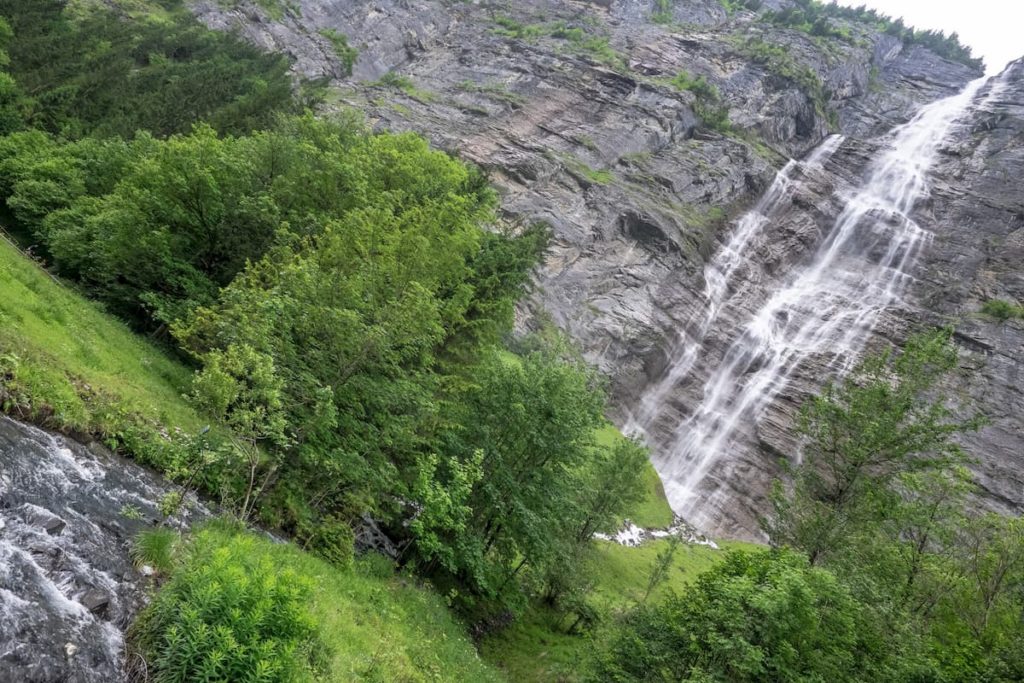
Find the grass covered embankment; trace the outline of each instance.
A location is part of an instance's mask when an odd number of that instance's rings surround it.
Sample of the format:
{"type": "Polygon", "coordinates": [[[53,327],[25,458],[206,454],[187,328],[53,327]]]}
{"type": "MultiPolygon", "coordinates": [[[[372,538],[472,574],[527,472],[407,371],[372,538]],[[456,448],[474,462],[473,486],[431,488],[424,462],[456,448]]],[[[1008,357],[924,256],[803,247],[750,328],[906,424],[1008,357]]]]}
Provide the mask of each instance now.
{"type": "Polygon", "coordinates": [[[482,661],[441,597],[409,576],[395,575],[393,565],[381,556],[370,554],[346,569],[330,564],[288,543],[276,543],[221,521],[197,529],[172,553],[163,589],[135,626],[132,639],[147,662],[157,662],[166,680],[199,680],[198,671],[210,674],[205,680],[250,680],[244,674],[261,669],[269,680],[310,681],[463,681],[470,683],[504,680],[502,675],[482,661]]]}
{"type": "Polygon", "coordinates": [[[126,325],[103,312],[100,307],[59,283],[5,239],[0,239],[0,383],[6,413],[56,429],[113,438],[130,422],[150,425],[155,430],[176,428],[195,432],[208,423],[182,398],[190,384],[192,371],[131,331],[126,325]]]}
{"type": "MultiPolygon", "coordinates": [[[[5,411],[13,416],[72,433],[97,435],[113,443],[130,431],[144,432],[154,444],[177,428],[194,433],[208,422],[182,398],[189,389],[192,371],[69,288],[61,285],[5,240],[0,240],[0,383],[5,411]]],[[[357,561],[351,570],[332,565],[287,543],[276,543],[216,524],[188,537],[169,573],[171,578],[217,556],[223,565],[250,577],[261,562],[269,563],[275,575],[287,576],[311,588],[301,607],[309,616],[316,640],[324,645],[323,677],[329,680],[439,680],[484,681],[501,680],[501,676],[481,661],[464,630],[435,591],[407,577],[395,575],[393,566],[381,558],[357,561]]],[[[187,604],[174,594],[178,608],[187,604]]]]}

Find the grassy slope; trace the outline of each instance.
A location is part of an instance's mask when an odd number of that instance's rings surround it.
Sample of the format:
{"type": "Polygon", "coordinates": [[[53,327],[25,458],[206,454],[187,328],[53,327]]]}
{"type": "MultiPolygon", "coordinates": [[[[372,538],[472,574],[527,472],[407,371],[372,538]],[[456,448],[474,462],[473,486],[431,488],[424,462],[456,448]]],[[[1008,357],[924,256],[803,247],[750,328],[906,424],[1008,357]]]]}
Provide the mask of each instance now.
{"type": "Polygon", "coordinates": [[[6,369],[17,366],[15,381],[22,392],[31,397],[36,408],[45,402],[55,411],[50,421],[54,426],[94,432],[102,419],[92,398],[99,394],[115,402],[121,408],[168,427],[196,430],[206,423],[181,396],[189,387],[191,371],[133,333],[125,326],[73,291],[58,284],[5,240],[0,238],[0,358],[7,356],[6,369]]]}
{"type": "MultiPolygon", "coordinates": [[[[459,623],[453,619],[442,598],[430,589],[418,586],[413,579],[394,575],[389,564],[370,561],[357,562],[354,569],[342,570],[300,550],[292,544],[275,543],[262,536],[250,536],[253,543],[247,558],[255,563],[266,557],[279,570],[290,570],[310,580],[314,588],[311,609],[319,631],[330,652],[330,681],[463,681],[470,683],[505,680],[503,676],[481,660],[459,623]]],[[[238,533],[213,523],[192,535],[192,542],[211,548],[226,547],[238,533]]]]}
{"type": "MultiPolygon", "coordinates": [[[[670,526],[674,518],[673,512],[669,506],[661,481],[652,465],[648,464],[644,473],[644,479],[646,486],[646,497],[627,514],[626,518],[641,527],[650,528],[661,528],[670,526]]],[[[597,432],[597,442],[604,446],[608,446],[625,437],[611,424],[597,432]]]]}
{"type": "MultiPolygon", "coordinates": [[[[181,396],[188,388],[191,372],[139,337],[90,302],[56,282],[4,240],[0,238],[0,384],[32,398],[33,405],[49,404],[55,411],[49,420],[54,426],[91,431],[100,426],[104,413],[83,389],[85,385],[108,396],[120,406],[168,428],[198,429],[205,422],[181,396]],[[16,378],[4,377],[4,368],[9,370],[16,355],[16,378]]],[[[316,587],[315,613],[323,634],[332,646],[334,680],[444,680],[477,681],[500,680],[501,676],[482,663],[462,627],[452,619],[442,599],[433,591],[426,590],[405,579],[375,578],[356,572],[342,572],[288,544],[259,543],[278,566],[288,566],[312,578],[316,587]]],[[[214,533],[207,542],[217,542],[214,533]]]]}
{"type": "MultiPolygon", "coordinates": [[[[484,658],[504,670],[510,680],[525,683],[552,681],[576,682],[594,643],[589,637],[565,633],[571,621],[549,610],[534,608],[511,627],[483,641],[482,652],[484,658]]],[[[655,558],[668,542],[660,540],[632,548],[606,542],[597,542],[592,569],[595,584],[590,603],[609,620],[617,613],[632,607],[643,597],[655,558]]],[[[671,590],[679,591],[702,572],[712,567],[728,549],[752,548],[757,546],[739,542],[721,542],[721,551],[704,546],[680,546],[669,573],[668,579],[651,594],[650,600],[658,600],[671,590]]]]}

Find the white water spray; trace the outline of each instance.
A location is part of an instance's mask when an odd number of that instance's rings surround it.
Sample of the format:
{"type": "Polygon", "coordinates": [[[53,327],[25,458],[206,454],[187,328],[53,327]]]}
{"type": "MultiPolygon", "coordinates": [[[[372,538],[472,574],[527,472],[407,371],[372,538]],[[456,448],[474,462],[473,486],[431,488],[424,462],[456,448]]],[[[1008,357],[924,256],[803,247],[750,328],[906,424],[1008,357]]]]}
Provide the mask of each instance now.
{"type": "Polygon", "coordinates": [[[648,428],[658,416],[665,401],[679,382],[689,374],[697,360],[706,335],[717,320],[726,299],[729,284],[737,270],[748,258],[748,247],[784,206],[788,206],[804,177],[818,170],[825,164],[842,142],[842,136],[834,135],[826,139],[802,161],[791,160],[778,172],[769,188],[753,208],[739,219],[729,238],[707,265],[704,272],[705,285],[704,296],[706,303],[702,317],[692,333],[682,335],[672,352],[668,366],[662,377],[645,392],[625,431],[646,433],[648,428]]]}
{"type": "MultiPolygon", "coordinates": [[[[862,185],[846,200],[843,211],[806,266],[796,271],[733,335],[733,339],[720,363],[712,368],[696,411],[662,439],[654,460],[673,508],[692,523],[705,528],[716,521],[710,517],[726,503],[720,487],[707,494],[701,487],[716,464],[728,458],[743,430],[785,386],[795,369],[812,356],[821,359],[838,374],[846,370],[856,359],[881,313],[899,302],[921,249],[931,236],[909,217],[916,203],[928,194],[927,175],[943,141],[971,104],[984,80],[970,83],[961,93],[924,107],[912,120],[894,131],[888,150],[870,166],[862,185]]],[[[747,247],[788,201],[793,169],[823,164],[842,141],[833,137],[803,163],[790,162],[754,210],[738,221],[734,234],[705,270],[707,304],[703,318],[694,326],[698,333],[681,344],[665,377],[645,394],[632,425],[646,432],[657,419],[674,389],[689,376],[701,356],[702,344],[726,303],[729,280],[743,261],[751,258],[747,247]]]]}

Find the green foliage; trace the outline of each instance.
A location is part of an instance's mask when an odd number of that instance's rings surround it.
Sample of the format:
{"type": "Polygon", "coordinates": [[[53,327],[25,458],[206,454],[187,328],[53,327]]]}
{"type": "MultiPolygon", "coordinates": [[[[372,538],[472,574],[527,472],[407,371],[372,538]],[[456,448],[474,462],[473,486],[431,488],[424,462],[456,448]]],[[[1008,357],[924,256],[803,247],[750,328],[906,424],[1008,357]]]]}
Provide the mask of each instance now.
{"type": "MultiPolygon", "coordinates": [[[[298,4],[292,0],[252,0],[254,4],[266,11],[270,18],[274,20],[281,20],[285,15],[286,11],[290,11],[297,15],[301,12],[298,4]]],[[[241,6],[244,0],[216,0],[221,5],[227,7],[236,7],[241,6]]]]}
{"type": "Polygon", "coordinates": [[[388,72],[377,81],[376,85],[401,91],[410,97],[424,103],[428,103],[436,99],[433,94],[418,88],[410,77],[393,72],[388,72]]]}
{"type": "Polygon", "coordinates": [[[606,185],[614,181],[615,177],[613,173],[607,169],[596,169],[592,168],[584,162],[577,158],[569,155],[559,155],[557,156],[565,165],[566,169],[578,179],[584,182],[585,186],[594,185],[606,185]]]}
{"type": "MultiPolygon", "coordinates": [[[[425,553],[423,559],[462,579],[484,597],[499,598],[505,590],[517,587],[512,581],[527,569],[525,577],[536,580],[551,601],[558,598],[567,578],[559,572],[572,570],[593,533],[615,525],[627,508],[642,497],[643,449],[627,440],[605,449],[594,443],[594,430],[603,424],[603,395],[592,370],[571,356],[561,344],[534,338],[521,356],[493,352],[476,367],[465,390],[451,406],[450,420],[458,427],[441,436],[447,455],[455,460],[446,467],[450,475],[440,481],[446,489],[461,492],[457,497],[465,506],[439,543],[449,554],[425,553]]],[[[452,504],[445,498],[444,510],[452,504]]]]}
{"type": "Polygon", "coordinates": [[[970,47],[961,44],[955,32],[947,36],[943,31],[919,30],[905,26],[901,18],[894,19],[873,9],[863,6],[855,7],[834,3],[825,3],[818,0],[796,0],[793,4],[778,11],[765,12],[764,19],[773,23],[798,29],[811,35],[836,38],[849,41],[852,37],[848,29],[834,23],[833,19],[843,19],[863,24],[897,38],[910,45],[921,45],[947,59],[961,63],[977,71],[983,70],[983,60],[972,56],[970,47]]]}
{"type": "Polygon", "coordinates": [[[1016,318],[1019,319],[1024,319],[1024,307],[1008,301],[999,299],[992,299],[985,302],[981,309],[982,313],[1003,322],[1016,318]]]}
{"type": "Polygon", "coordinates": [[[99,5],[69,4],[64,0],[1,0],[0,14],[9,20],[14,36],[9,45],[10,73],[27,97],[24,107],[31,126],[72,137],[88,134],[129,136],[142,129],[160,136],[188,131],[196,121],[205,120],[221,132],[243,132],[267,126],[278,112],[294,109],[288,61],[281,56],[265,54],[233,35],[204,28],[179,2],[172,2],[170,12],[139,16],[127,22],[115,12],[99,5]]]}
{"type": "Polygon", "coordinates": [[[92,434],[164,470],[173,472],[190,448],[191,437],[206,423],[184,399],[192,373],[186,367],[168,358],[165,352],[134,336],[125,326],[101,312],[98,307],[51,279],[48,274],[18,252],[10,243],[0,238],[0,404],[5,412],[52,428],[92,434]]]}
{"type": "Polygon", "coordinates": [[[828,100],[824,85],[814,70],[798,63],[785,46],[769,43],[756,36],[750,36],[737,42],[738,52],[755,62],[764,66],[771,72],[796,84],[808,96],[820,116],[827,116],[828,100]]]}
{"type": "Polygon", "coordinates": [[[491,31],[496,35],[531,42],[543,37],[548,37],[565,40],[573,52],[590,58],[612,68],[621,70],[626,68],[625,58],[609,44],[608,38],[604,36],[596,36],[589,33],[582,27],[570,25],[563,21],[546,24],[524,25],[509,17],[499,16],[493,20],[499,26],[491,31]]]}
{"type": "Polygon", "coordinates": [[[650,19],[654,22],[658,24],[668,24],[673,21],[672,4],[672,0],[654,0],[654,5],[650,19]]]}
{"type": "MultiPolygon", "coordinates": [[[[586,629],[572,628],[579,616],[570,606],[553,606],[536,601],[513,623],[506,628],[488,635],[480,644],[485,659],[501,667],[512,681],[538,683],[556,680],[571,683],[581,680],[591,658],[605,647],[605,637],[614,630],[624,612],[634,609],[642,599],[650,580],[651,570],[658,556],[664,554],[670,543],[670,539],[658,539],[633,547],[593,540],[585,559],[584,571],[591,588],[585,597],[591,614],[596,615],[586,629]]],[[[672,593],[683,589],[703,573],[717,565],[731,549],[756,550],[760,546],[723,540],[721,551],[707,546],[682,544],[677,549],[663,581],[650,593],[649,604],[659,603],[672,593]]]]}
{"type": "Polygon", "coordinates": [[[300,529],[300,534],[305,537],[304,546],[336,567],[347,568],[352,565],[354,554],[354,534],[351,526],[347,521],[333,516],[319,520],[313,529],[300,529]]]}
{"type": "Polygon", "coordinates": [[[466,92],[481,93],[491,98],[496,99],[509,105],[516,109],[520,107],[526,102],[525,98],[517,93],[510,91],[503,83],[487,83],[479,84],[468,80],[462,82],[458,85],[459,89],[466,92]]]}
{"type": "Polygon", "coordinates": [[[358,56],[358,51],[356,48],[349,46],[347,37],[334,29],[328,28],[320,30],[320,34],[329,41],[342,66],[343,71],[346,76],[351,76],[353,67],[358,56]]]}
{"type": "Polygon", "coordinates": [[[680,71],[670,82],[672,86],[681,91],[692,92],[696,98],[694,104],[694,112],[701,118],[703,125],[710,129],[725,133],[731,130],[728,113],[728,107],[722,103],[719,91],[714,85],[708,82],[704,76],[693,76],[685,71],[680,71]]]}
{"type": "Polygon", "coordinates": [[[865,540],[858,534],[864,526],[872,527],[881,519],[896,520],[902,507],[913,502],[914,486],[923,478],[943,475],[959,476],[954,468],[966,460],[953,436],[980,427],[980,420],[957,421],[943,397],[929,400],[927,396],[956,365],[958,355],[947,331],[913,336],[898,357],[886,352],[870,357],[838,386],[831,384],[804,406],[799,430],[809,438],[804,457],[809,466],[800,467],[792,496],[777,490],[774,495],[775,519],[768,527],[773,540],[805,550],[813,564],[865,540]]]}
{"type": "MultiPolygon", "coordinates": [[[[179,319],[197,305],[209,304],[248,262],[258,260],[274,243],[321,233],[332,220],[348,220],[350,232],[357,222],[370,220],[368,206],[394,214],[393,223],[413,204],[442,196],[449,186],[464,196],[466,220],[486,220],[482,207],[489,206],[489,195],[469,171],[412,136],[369,136],[351,119],[319,120],[308,117],[284,120],[273,130],[246,137],[219,137],[208,127],[162,141],[143,135],[131,142],[86,140],[60,144],[37,132],[19,134],[0,141],[0,186],[9,188],[8,204],[21,227],[46,245],[62,273],[81,280],[92,293],[140,326],[150,328],[179,319]]],[[[432,208],[439,217],[442,206],[432,208]]]]}
{"type": "Polygon", "coordinates": [[[361,558],[352,570],[330,564],[288,543],[273,542],[264,536],[241,533],[235,525],[214,522],[194,532],[177,551],[170,578],[130,631],[129,646],[145,656],[152,680],[200,681],[205,680],[263,680],[247,675],[254,655],[265,661],[254,665],[274,675],[267,680],[354,680],[385,681],[457,680],[471,683],[502,680],[498,674],[482,663],[462,627],[452,619],[441,598],[429,589],[395,577],[391,563],[361,558]],[[200,663],[225,671],[229,665],[240,670],[205,678],[200,663]]]}
{"type": "Polygon", "coordinates": [[[729,16],[741,10],[749,10],[756,11],[760,9],[763,4],[762,0],[718,0],[729,16]]]}
{"type": "Polygon", "coordinates": [[[640,603],[645,603],[654,591],[667,581],[671,567],[682,540],[681,536],[677,533],[673,533],[668,537],[666,547],[658,553],[652,565],[647,585],[640,603]]]}
{"type": "Polygon", "coordinates": [[[714,568],[698,577],[695,584],[657,606],[640,608],[629,615],[598,658],[592,680],[609,681],[840,681],[879,680],[871,674],[880,670],[876,659],[877,633],[857,602],[831,572],[809,566],[803,557],[788,552],[762,551],[754,553],[732,552],[714,568]]]}
{"type": "Polygon", "coordinates": [[[323,655],[309,607],[313,583],[288,568],[276,568],[267,558],[253,558],[254,539],[240,536],[214,548],[201,544],[190,546],[188,559],[174,573],[136,623],[133,634],[135,643],[146,658],[151,679],[157,682],[205,680],[228,680],[240,682],[308,680],[323,664],[323,655]]]}
{"type": "Polygon", "coordinates": [[[164,527],[160,527],[142,532],[136,537],[131,553],[133,561],[137,567],[148,565],[160,574],[166,575],[170,573],[174,567],[177,552],[182,540],[179,534],[176,530],[164,527]]]}
{"type": "Polygon", "coordinates": [[[789,493],[779,485],[773,495],[774,515],[766,527],[776,544],[786,544],[806,554],[810,561],[835,571],[883,625],[896,670],[927,680],[1014,680],[1023,662],[1015,653],[1024,635],[1019,615],[1024,607],[1024,557],[1019,520],[972,514],[967,501],[973,484],[956,436],[980,427],[981,419],[955,420],[942,391],[945,379],[957,366],[957,352],[948,330],[912,337],[898,357],[886,352],[872,357],[840,385],[829,387],[805,407],[801,428],[809,440],[789,493]]]}
{"type": "Polygon", "coordinates": [[[507,16],[497,16],[493,21],[498,26],[491,31],[496,35],[521,40],[532,41],[547,34],[545,27],[539,24],[535,25],[525,25],[507,16]]]}

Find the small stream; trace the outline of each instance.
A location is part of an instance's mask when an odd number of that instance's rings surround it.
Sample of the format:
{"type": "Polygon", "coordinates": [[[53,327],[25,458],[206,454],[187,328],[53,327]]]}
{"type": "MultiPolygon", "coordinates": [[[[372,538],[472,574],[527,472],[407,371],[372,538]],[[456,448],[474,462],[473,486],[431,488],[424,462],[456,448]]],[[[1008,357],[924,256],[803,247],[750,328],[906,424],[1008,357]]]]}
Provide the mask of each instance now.
{"type": "MultiPolygon", "coordinates": [[[[145,601],[147,577],[131,564],[130,549],[133,536],[159,521],[158,501],[173,487],[151,472],[111,453],[98,444],[86,446],[0,415],[0,683],[113,682],[121,679],[125,629],[145,601]]],[[[178,523],[192,522],[209,516],[209,510],[193,504],[178,523]]]]}

